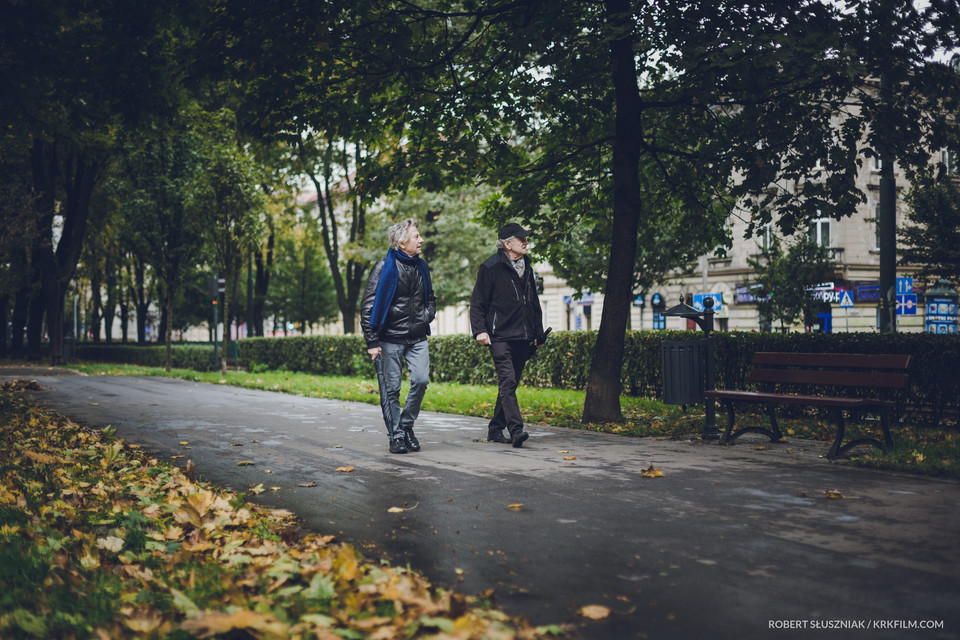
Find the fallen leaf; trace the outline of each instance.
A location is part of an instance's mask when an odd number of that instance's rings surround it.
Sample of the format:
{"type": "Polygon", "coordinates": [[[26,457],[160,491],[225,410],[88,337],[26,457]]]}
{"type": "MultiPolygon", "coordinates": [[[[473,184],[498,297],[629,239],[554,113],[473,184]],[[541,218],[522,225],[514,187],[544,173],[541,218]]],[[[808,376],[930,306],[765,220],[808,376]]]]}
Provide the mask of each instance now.
{"type": "Polygon", "coordinates": [[[190,443],[187,441],[180,441],[178,444],[182,446],[188,445],[190,443]]]}
{"type": "Polygon", "coordinates": [[[523,509],[523,504],[521,503],[515,503],[508,505],[508,509],[515,511],[519,511],[523,509]]]}
{"type": "Polygon", "coordinates": [[[561,450],[557,453],[566,454],[570,453],[570,451],[568,450],[561,450]]]}
{"type": "Polygon", "coordinates": [[[605,606],[599,605],[586,605],[580,609],[579,614],[584,617],[591,620],[601,620],[609,617],[611,610],[605,606]]]}
{"type": "Polygon", "coordinates": [[[844,498],[844,496],[837,488],[832,490],[828,490],[824,492],[826,497],[831,498],[837,499],[844,498]]]}
{"type": "Polygon", "coordinates": [[[284,637],[288,635],[288,627],[272,615],[259,613],[247,610],[239,610],[232,613],[205,612],[193,619],[185,620],[181,625],[183,629],[202,638],[206,638],[223,635],[234,630],[253,630],[261,633],[256,635],[270,635],[284,637]]]}
{"type": "Polygon", "coordinates": [[[651,478],[663,477],[662,468],[654,468],[652,462],[649,467],[641,471],[641,476],[651,478]]]}
{"type": "Polygon", "coordinates": [[[563,460],[575,460],[577,459],[576,456],[565,456],[564,455],[563,460]]]}
{"type": "Polygon", "coordinates": [[[354,466],[341,466],[336,469],[337,472],[343,472],[348,473],[353,471],[354,470],[354,466]]]}
{"type": "Polygon", "coordinates": [[[313,487],[317,486],[317,483],[313,481],[309,481],[311,482],[301,483],[296,486],[300,487],[313,487]]]}
{"type": "Polygon", "coordinates": [[[419,504],[419,501],[412,507],[407,508],[397,507],[391,507],[387,510],[389,514],[390,513],[400,513],[406,511],[412,510],[417,508],[419,504]]]}
{"type": "Polygon", "coordinates": [[[262,483],[250,488],[250,491],[256,495],[258,495],[264,492],[265,490],[262,483]]]}
{"type": "Polygon", "coordinates": [[[241,461],[237,463],[237,466],[250,466],[255,465],[255,462],[251,461],[241,461]]]}

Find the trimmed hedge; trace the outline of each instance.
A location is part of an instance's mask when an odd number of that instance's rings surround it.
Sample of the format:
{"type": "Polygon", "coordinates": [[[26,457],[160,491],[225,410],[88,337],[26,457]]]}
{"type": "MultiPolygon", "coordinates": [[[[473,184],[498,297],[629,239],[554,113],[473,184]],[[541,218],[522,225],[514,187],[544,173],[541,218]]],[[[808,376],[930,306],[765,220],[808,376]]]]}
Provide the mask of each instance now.
{"type": "MultiPolygon", "coordinates": [[[[954,371],[960,362],[960,336],[925,334],[832,333],[764,333],[716,332],[714,336],[716,388],[745,388],[753,352],[764,351],[859,353],[905,353],[914,355],[910,391],[898,399],[901,410],[924,410],[920,414],[925,425],[938,424],[944,416],[954,422],[960,419],[960,376],[954,371]]],[[[376,378],[361,335],[245,339],[239,342],[239,361],[249,369],[283,369],[314,374],[376,378]]],[[[525,385],[584,390],[597,332],[556,332],[529,362],[522,378],[525,385]]],[[[664,340],[701,339],[703,333],[684,331],[631,331],[626,334],[625,355],[621,380],[624,394],[653,398],[662,398],[662,364],[661,345],[664,340]]],[[[430,338],[431,380],[464,384],[495,384],[496,378],[488,350],[467,335],[447,335],[430,338]]],[[[164,365],[164,346],[98,345],[77,345],[77,357],[87,360],[154,366],[164,365]]],[[[173,345],[174,367],[208,371],[216,369],[211,345],[173,345]]],[[[816,393],[824,390],[808,387],[797,391],[816,393]]],[[[233,364],[233,345],[228,361],[233,364]]]]}
{"type": "MultiPolygon", "coordinates": [[[[166,350],[164,345],[148,345],[113,343],[78,343],[74,351],[78,360],[157,367],[165,367],[166,350]]],[[[210,345],[184,344],[174,344],[171,351],[172,367],[190,369],[198,371],[212,371],[219,368],[219,364],[214,362],[214,347],[210,345]]],[[[235,361],[231,356],[227,362],[235,361]]]]}

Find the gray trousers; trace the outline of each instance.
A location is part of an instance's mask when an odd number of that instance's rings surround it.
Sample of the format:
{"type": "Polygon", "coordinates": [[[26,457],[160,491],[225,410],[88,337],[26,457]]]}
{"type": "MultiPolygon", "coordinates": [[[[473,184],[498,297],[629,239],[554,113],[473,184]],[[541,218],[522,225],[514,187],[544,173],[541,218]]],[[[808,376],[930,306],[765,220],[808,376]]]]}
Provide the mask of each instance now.
{"type": "Polygon", "coordinates": [[[424,340],[414,344],[400,344],[381,342],[382,353],[375,361],[378,377],[382,412],[389,439],[403,438],[404,431],[411,431],[418,416],[429,379],[429,365],[428,342],[424,340]],[[399,401],[402,379],[402,365],[405,360],[410,376],[410,388],[406,399],[405,406],[401,409],[399,401]]]}

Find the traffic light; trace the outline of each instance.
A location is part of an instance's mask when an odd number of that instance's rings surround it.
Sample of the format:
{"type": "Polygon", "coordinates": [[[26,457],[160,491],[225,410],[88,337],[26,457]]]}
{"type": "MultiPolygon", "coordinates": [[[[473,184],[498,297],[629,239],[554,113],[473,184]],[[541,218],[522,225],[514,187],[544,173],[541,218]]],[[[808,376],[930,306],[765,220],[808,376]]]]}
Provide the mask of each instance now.
{"type": "Polygon", "coordinates": [[[216,277],[214,276],[209,279],[209,297],[215,304],[220,294],[224,293],[225,289],[225,279],[216,277]]]}

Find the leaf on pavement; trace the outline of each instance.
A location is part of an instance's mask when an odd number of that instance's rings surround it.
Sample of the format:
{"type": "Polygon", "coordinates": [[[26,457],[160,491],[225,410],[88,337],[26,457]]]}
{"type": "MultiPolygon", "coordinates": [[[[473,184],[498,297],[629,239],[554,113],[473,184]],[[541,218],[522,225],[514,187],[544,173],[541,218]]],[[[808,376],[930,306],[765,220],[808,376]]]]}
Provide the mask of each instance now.
{"type": "Polygon", "coordinates": [[[241,461],[237,463],[237,466],[242,466],[242,467],[255,465],[255,462],[251,461],[241,461]]]}
{"type": "Polygon", "coordinates": [[[845,497],[837,488],[832,490],[828,490],[824,492],[826,497],[836,499],[840,499],[845,497]]]}
{"type": "Polygon", "coordinates": [[[397,507],[391,507],[386,511],[389,513],[400,513],[411,510],[416,509],[419,505],[419,501],[412,507],[407,508],[397,507]]]}
{"type": "Polygon", "coordinates": [[[341,466],[336,469],[337,472],[343,472],[348,473],[353,471],[354,470],[354,466],[341,466]]]}
{"type": "Polygon", "coordinates": [[[663,477],[662,468],[654,468],[652,462],[649,467],[641,471],[641,476],[651,478],[663,477]]]}
{"type": "Polygon", "coordinates": [[[565,456],[564,455],[563,460],[575,460],[577,459],[576,456],[565,456]]]}
{"type": "Polygon", "coordinates": [[[512,503],[507,506],[508,509],[514,511],[521,511],[523,507],[523,503],[512,503]]]}
{"type": "Polygon", "coordinates": [[[317,486],[317,482],[311,481],[309,482],[304,483],[300,483],[296,486],[301,487],[313,487],[317,486]]]}
{"type": "Polygon", "coordinates": [[[581,608],[579,612],[581,616],[591,620],[601,620],[609,617],[611,610],[607,607],[600,605],[586,605],[581,608]]]}
{"type": "Polygon", "coordinates": [[[265,491],[264,487],[262,483],[250,488],[250,491],[256,495],[258,495],[264,492],[265,491]]]}

